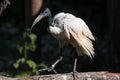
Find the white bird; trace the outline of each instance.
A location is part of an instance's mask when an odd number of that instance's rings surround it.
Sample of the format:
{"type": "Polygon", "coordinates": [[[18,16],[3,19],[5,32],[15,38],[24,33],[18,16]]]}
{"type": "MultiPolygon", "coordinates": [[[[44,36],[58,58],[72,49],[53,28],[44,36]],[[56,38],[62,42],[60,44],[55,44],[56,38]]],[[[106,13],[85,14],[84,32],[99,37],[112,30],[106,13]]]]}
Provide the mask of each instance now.
{"type": "Polygon", "coordinates": [[[32,31],[32,29],[38,21],[39,22],[42,18],[47,17],[48,17],[48,21],[49,25],[48,29],[49,33],[59,41],[59,45],[61,49],[60,55],[61,53],[60,59],[57,60],[52,66],[49,70],[54,70],[55,72],[54,68],[57,63],[61,61],[63,57],[62,56],[62,49],[65,45],[70,44],[74,47],[76,48],[77,55],[75,58],[74,65],[73,73],[74,72],[76,71],[77,56],[83,55],[88,55],[91,59],[93,55],[94,57],[94,48],[92,42],[92,41],[96,40],[95,39],[93,36],[93,35],[87,25],[82,19],[75,16],[69,13],[65,13],[63,12],[56,14],[52,19],[51,17],[51,13],[49,9],[47,8],[42,12],[44,13],[40,13],[33,23],[31,29],[32,31]]]}

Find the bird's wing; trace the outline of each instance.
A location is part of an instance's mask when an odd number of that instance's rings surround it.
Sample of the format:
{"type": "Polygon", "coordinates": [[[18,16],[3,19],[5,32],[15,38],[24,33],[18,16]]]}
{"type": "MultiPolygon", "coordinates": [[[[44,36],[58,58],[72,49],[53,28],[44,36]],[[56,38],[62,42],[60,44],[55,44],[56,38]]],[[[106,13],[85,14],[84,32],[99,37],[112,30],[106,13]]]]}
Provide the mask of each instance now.
{"type": "Polygon", "coordinates": [[[65,24],[64,28],[68,27],[67,28],[68,30],[70,35],[71,43],[75,48],[76,46],[76,48],[78,55],[85,54],[86,54],[91,57],[93,54],[94,56],[94,50],[93,45],[91,40],[94,40],[94,38],[90,30],[83,20],[79,18],[75,18],[71,19],[73,18],[69,18],[64,20],[64,26],[65,24]]]}
{"type": "Polygon", "coordinates": [[[82,20],[84,22],[82,27],[82,31],[83,35],[84,35],[91,39],[91,40],[95,40],[95,39],[89,28],[86,23],[82,20]]]}
{"type": "Polygon", "coordinates": [[[69,38],[70,40],[70,36],[69,29],[70,28],[66,27],[68,25],[64,24],[64,33],[68,40],[69,38]]]}
{"type": "Polygon", "coordinates": [[[79,18],[72,18],[74,19],[70,18],[69,19],[65,19],[64,21],[64,25],[66,26],[63,26],[68,28],[66,29],[71,29],[77,34],[81,33],[85,36],[91,39],[91,40],[95,40],[95,37],[94,39],[93,35],[90,30],[86,23],[81,19],[79,18]]]}

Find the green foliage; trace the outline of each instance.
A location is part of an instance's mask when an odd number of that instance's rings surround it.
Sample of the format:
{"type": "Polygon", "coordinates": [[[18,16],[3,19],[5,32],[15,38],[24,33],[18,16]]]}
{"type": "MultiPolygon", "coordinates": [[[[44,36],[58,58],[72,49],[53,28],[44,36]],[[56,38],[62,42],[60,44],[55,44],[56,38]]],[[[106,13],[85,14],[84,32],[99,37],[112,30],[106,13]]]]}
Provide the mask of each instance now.
{"type": "Polygon", "coordinates": [[[29,38],[30,40],[30,42],[26,41],[25,44],[25,45],[20,46],[20,45],[17,47],[20,54],[21,53],[22,55],[22,52],[23,54],[25,49],[31,51],[35,51],[36,47],[36,44],[35,44],[37,37],[35,34],[29,34],[25,32],[23,36],[24,36],[24,39],[29,38]]]}
{"type": "Polygon", "coordinates": [[[17,62],[13,64],[13,65],[15,69],[19,69],[21,66],[22,64],[22,66],[25,70],[25,72],[22,71],[19,75],[16,75],[16,77],[23,77],[35,74],[36,75],[40,74],[39,73],[38,69],[37,71],[38,66],[37,65],[33,60],[29,59],[27,59],[28,53],[28,51],[35,51],[36,47],[36,44],[35,44],[37,37],[35,34],[30,34],[26,31],[23,36],[23,37],[25,40],[25,44],[21,46],[19,46],[17,47],[19,51],[20,54],[24,54],[24,57],[20,58],[16,61],[17,62]]]}
{"type": "Polygon", "coordinates": [[[18,68],[20,65],[21,64],[25,63],[25,58],[19,58],[16,62],[16,63],[12,65],[16,68],[14,69],[18,69],[18,68]]]}
{"type": "Polygon", "coordinates": [[[37,71],[38,66],[37,65],[34,61],[29,59],[30,60],[25,60],[24,56],[23,58],[19,58],[16,62],[17,63],[13,64],[14,68],[17,69],[21,66],[19,65],[25,65],[22,67],[25,67],[27,65],[28,68],[30,68],[30,71],[24,72],[22,72],[16,76],[19,77],[24,77],[35,74],[36,75],[40,74],[39,73],[38,69],[37,71]]]}
{"type": "Polygon", "coordinates": [[[36,48],[35,41],[36,43],[37,36],[33,34],[32,33],[29,37],[31,40],[31,44],[28,45],[28,49],[31,49],[29,50],[34,51],[36,48]]]}
{"type": "Polygon", "coordinates": [[[40,66],[42,68],[47,68],[47,67],[44,62],[41,63],[37,66],[40,66]]]}
{"type": "Polygon", "coordinates": [[[34,34],[30,34],[26,32],[25,34],[24,32],[24,37],[26,40],[26,42],[24,48],[27,50],[34,51],[36,48],[35,41],[36,43],[37,36],[34,34]],[[30,39],[30,43],[27,39],[27,38],[30,39]]]}

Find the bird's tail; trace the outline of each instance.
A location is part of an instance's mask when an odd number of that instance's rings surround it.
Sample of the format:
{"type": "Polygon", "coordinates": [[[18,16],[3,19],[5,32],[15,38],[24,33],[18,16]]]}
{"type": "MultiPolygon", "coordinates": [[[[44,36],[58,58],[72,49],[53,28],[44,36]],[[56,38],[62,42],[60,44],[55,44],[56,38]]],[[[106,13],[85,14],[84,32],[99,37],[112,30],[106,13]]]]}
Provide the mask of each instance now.
{"type": "Polygon", "coordinates": [[[85,37],[81,39],[80,38],[77,46],[76,45],[76,50],[78,54],[78,57],[80,55],[84,55],[85,54],[89,56],[90,58],[94,57],[94,48],[92,42],[89,38],[85,37]]]}
{"type": "Polygon", "coordinates": [[[81,55],[85,55],[85,54],[89,56],[91,58],[95,57],[94,56],[94,48],[92,42],[92,40],[86,36],[81,33],[77,34],[76,34],[72,31],[70,31],[71,37],[71,41],[73,46],[75,47],[79,57],[81,55]]]}

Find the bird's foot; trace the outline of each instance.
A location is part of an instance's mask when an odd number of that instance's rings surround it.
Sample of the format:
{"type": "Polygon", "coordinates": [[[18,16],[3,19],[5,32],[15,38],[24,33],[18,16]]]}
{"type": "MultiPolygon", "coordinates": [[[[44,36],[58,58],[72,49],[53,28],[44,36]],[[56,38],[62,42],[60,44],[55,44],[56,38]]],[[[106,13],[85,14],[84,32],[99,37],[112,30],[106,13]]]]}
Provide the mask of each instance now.
{"type": "Polygon", "coordinates": [[[57,72],[54,68],[56,67],[53,65],[49,68],[41,69],[39,70],[40,72],[47,71],[49,72],[52,71],[56,74],[57,74],[57,72]]]}
{"type": "Polygon", "coordinates": [[[48,70],[48,72],[53,71],[54,71],[55,74],[57,74],[57,71],[54,69],[55,67],[54,63],[48,70]]]}
{"type": "Polygon", "coordinates": [[[77,74],[78,72],[77,71],[74,71],[70,73],[73,75],[73,80],[77,80],[77,74]]]}
{"type": "Polygon", "coordinates": [[[71,74],[75,73],[76,74],[79,72],[77,71],[73,71],[69,73],[71,73],[71,74]]]}
{"type": "Polygon", "coordinates": [[[48,72],[52,71],[56,74],[57,73],[55,69],[54,70],[55,67],[63,58],[61,55],[60,58],[56,61],[54,63],[50,68],[42,69],[38,70],[41,71],[48,71],[48,72]]]}

